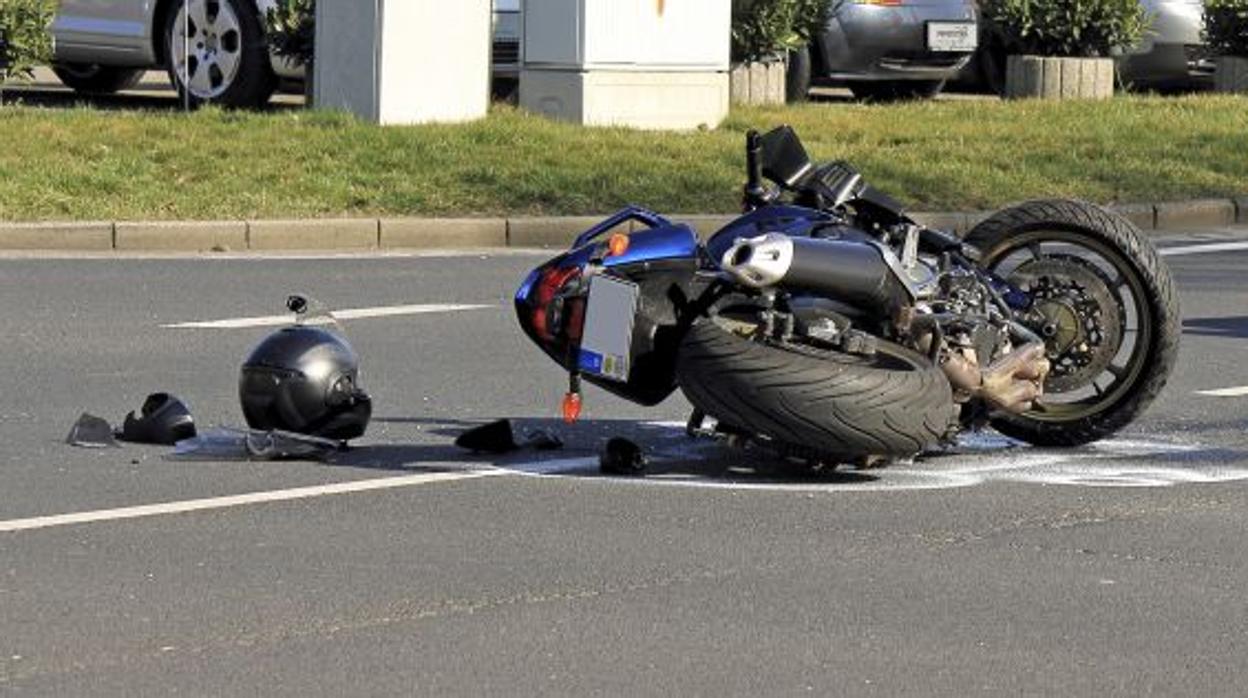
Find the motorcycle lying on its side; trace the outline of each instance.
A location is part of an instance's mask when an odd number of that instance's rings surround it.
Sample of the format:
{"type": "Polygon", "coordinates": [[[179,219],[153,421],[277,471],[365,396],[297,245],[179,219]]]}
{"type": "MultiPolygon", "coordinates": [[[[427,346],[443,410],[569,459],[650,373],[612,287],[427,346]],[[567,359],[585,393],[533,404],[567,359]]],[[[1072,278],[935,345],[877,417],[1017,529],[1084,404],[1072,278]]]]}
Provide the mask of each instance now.
{"type": "Polygon", "coordinates": [[[747,134],[744,214],[702,243],[691,228],[639,207],[628,207],[578,236],[569,250],[532,270],[515,295],[516,308],[523,331],[571,375],[563,416],[571,422],[579,414],[581,378],[635,403],[655,406],[679,387],[694,407],[691,431],[713,416],[716,431],[773,448],[782,455],[821,464],[871,463],[909,457],[949,442],[961,431],[990,425],[1010,437],[1041,446],[1079,446],[1111,435],[1135,420],[1161,391],[1175,362],[1180,334],[1178,300],[1172,277],[1156,251],[1131,222],[1096,205],[1074,200],[1031,201],[999,211],[974,227],[964,239],[919,224],[845,162],[813,164],[793,129],[783,126],[763,135],[747,134]]]}

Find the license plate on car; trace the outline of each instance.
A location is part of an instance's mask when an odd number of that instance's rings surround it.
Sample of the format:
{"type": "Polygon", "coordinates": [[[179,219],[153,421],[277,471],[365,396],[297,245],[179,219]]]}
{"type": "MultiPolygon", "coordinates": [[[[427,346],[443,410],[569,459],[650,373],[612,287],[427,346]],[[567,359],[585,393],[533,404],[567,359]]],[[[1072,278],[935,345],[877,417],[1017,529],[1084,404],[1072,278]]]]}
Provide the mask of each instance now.
{"type": "Polygon", "coordinates": [[[582,372],[621,382],[627,382],[629,376],[632,335],[639,294],[639,287],[631,282],[603,275],[595,275],[590,281],[578,365],[582,372]]]}
{"type": "Polygon", "coordinates": [[[928,21],[927,26],[927,42],[929,50],[935,52],[974,52],[978,46],[978,28],[976,22],[948,21],[928,21]]]}

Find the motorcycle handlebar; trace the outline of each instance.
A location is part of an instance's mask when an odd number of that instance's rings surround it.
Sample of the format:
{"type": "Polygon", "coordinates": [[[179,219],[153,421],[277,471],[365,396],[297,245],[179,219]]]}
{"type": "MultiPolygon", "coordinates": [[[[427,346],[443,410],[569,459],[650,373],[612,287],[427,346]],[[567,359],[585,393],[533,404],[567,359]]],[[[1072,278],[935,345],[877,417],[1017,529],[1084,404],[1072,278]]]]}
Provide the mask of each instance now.
{"type": "Polygon", "coordinates": [[[750,130],[746,137],[746,153],[747,179],[744,193],[747,209],[766,201],[767,193],[763,183],[761,158],[762,148],[762,137],[756,130],[750,130]]]}

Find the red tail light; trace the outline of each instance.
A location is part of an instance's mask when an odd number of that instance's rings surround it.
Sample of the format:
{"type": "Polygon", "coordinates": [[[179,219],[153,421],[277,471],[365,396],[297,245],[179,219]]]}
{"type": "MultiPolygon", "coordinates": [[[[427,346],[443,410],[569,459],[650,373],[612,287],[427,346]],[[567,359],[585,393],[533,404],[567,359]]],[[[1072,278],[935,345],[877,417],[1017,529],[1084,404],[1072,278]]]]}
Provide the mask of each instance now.
{"type": "Polygon", "coordinates": [[[560,293],[566,286],[579,278],[582,273],[578,267],[547,269],[542,275],[537,285],[532,313],[532,325],[534,330],[541,339],[548,342],[553,341],[560,330],[564,330],[579,340],[580,332],[580,325],[583,321],[583,303],[578,299],[568,299],[569,302],[557,301],[560,293]],[[565,316],[576,321],[566,324],[561,321],[565,316]]]}

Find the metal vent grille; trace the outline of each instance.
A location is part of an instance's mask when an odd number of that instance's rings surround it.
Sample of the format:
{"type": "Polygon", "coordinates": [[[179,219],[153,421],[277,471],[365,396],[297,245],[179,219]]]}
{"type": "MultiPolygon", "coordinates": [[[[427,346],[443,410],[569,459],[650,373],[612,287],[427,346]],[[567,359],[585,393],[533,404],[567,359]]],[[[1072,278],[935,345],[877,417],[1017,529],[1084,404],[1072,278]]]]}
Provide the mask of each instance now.
{"type": "Polygon", "coordinates": [[[493,41],[492,57],[495,64],[519,64],[520,45],[518,41],[513,40],[493,41]]]}

